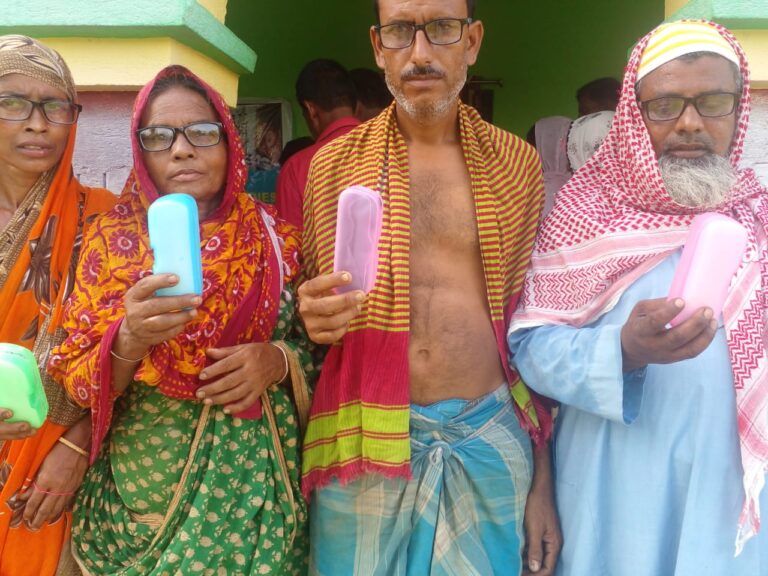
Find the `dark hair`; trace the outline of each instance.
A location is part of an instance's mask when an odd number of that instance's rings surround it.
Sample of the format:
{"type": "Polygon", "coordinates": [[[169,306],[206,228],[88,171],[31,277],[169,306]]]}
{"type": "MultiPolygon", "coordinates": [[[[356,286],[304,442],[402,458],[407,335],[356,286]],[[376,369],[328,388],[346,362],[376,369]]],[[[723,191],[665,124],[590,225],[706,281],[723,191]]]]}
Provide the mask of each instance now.
{"type": "Polygon", "coordinates": [[[306,136],[294,139],[286,143],[281,153],[278,163],[283,166],[291,156],[310,146],[316,142],[310,137],[306,136]]]}
{"type": "Polygon", "coordinates": [[[577,90],[576,95],[577,100],[582,100],[582,98],[587,98],[596,102],[607,102],[611,103],[615,106],[618,102],[621,89],[621,83],[616,79],[612,77],[604,77],[592,81],[586,84],[577,90]]]}
{"type": "MultiPolygon", "coordinates": [[[[466,0],[467,6],[467,13],[469,18],[474,18],[474,14],[475,10],[476,0],[466,0]]],[[[374,12],[377,24],[381,24],[380,23],[379,0],[374,0],[373,3],[374,12]]]]}
{"type": "Polygon", "coordinates": [[[183,66],[170,66],[168,74],[156,81],[148,97],[149,101],[173,87],[180,87],[188,89],[200,95],[210,104],[211,101],[208,94],[202,86],[193,78],[188,75],[188,71],[183,66]]]}
{"type": "Polygon", "coordinates": [[[383,78],[381,73],[368,68],[358,68],[350,71],[350,76],[354,84],[358,101],[363,105],[370,108],[385,108],[392,102],[393,98],[383,78]]]}
{"type": "Polygon", "coordinates": [[[296,82],[296,98],[301,105],[306,101],[314,103],[321,109],[326,112],[342,107],[355,108],[356,102],[355,87],[347,70],[336,61],[328,59],[320,59],[309,62],[302,70],[296,82]]]}

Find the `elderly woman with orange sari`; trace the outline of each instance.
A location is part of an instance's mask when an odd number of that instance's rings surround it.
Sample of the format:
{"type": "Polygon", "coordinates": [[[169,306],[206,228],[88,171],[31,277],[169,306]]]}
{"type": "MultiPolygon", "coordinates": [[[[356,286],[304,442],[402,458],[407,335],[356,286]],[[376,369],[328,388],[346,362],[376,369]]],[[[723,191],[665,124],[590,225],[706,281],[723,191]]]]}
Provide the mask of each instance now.
{"type": "Polygon", "coordinates": [[[298,271],[298,236],[291,226],[275,220],[274,211],[243,192],[246,175],[242,146],[228,108],[220,95],[184,67],[167,67],[138,94],[133,121],[134,170],[115,208],[95,222],[85,242],[74,289],[65,314],[66,342],[52,355],[51,370],[78,404],[92,409],[94,462],[80,491],[74,512],[73,553],[84,574],[303,574],[307,568],[306,506],[299,491],[299,420],[308,408],[307,371],[312,372],[312,361],[294,307],[291,284],[298,271]],[[194,197],[199,211],[203,270],[203,295],[155,296],[155,292],[178,281],[170,274],[151,274],[153,258],[148,242],[147,209],[157,197],[180,191],[194,197]]]}
{"type": "MultiPolygon", "coordinates": [[[[71,164],[80,107],[71,73],[59,53],[26,36],[0,36],[0,342],[17,344],[32,350],[39,364],[45,368],[52,347],[65,338],[60,323],[64,301],[70,292],[84,228],[95,214],[109,210],[116,198],[106,190],[85,188],[73,177],[71,164]]],[[[0,576],[46,576],[69,573],[71,556],[61,553],[69,537],[71,516],[67,511],[87,469],[91,422],[80,407],[70,402],[62,387],[43,374],[43,381],[50,409],[47,419],[37,431],[25,422],[10,422],[13,413],[0,403],[0,576]]]]}

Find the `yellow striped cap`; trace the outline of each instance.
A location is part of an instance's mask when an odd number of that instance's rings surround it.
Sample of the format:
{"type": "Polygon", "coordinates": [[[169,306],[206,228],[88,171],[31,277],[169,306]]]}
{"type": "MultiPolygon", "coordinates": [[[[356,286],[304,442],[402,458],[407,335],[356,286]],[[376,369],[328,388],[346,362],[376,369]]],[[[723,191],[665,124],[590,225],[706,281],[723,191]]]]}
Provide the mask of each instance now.
{"type": "Polygon", "coordinates": [[[729,43],[718,31],[714,26],[705,22],[683,22],[666,23],[658,27],[649,42],[641,58],[638,70],[637,81],[663,65],[679,57],[696,52],[710,52],[721,56],[734,63],[738,66],[740,62],[736,53],[729,43]]]}

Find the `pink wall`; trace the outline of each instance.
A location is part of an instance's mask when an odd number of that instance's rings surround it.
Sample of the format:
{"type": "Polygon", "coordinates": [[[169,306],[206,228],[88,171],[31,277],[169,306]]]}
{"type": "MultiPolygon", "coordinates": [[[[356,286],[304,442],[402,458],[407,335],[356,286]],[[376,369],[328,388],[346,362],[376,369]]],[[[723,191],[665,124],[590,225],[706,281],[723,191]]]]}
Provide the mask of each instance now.
{"type": "Polygon", "coordinates": [[[744,164],[754,168],[764,185],[768,185],[768,90],[756,90],[752,92],[753,108],[750,120],[750,125],[745,146],[744,164]]]}
{"type": "Polygon", "coordinates": [[[78,95],[83,108],[79,122],[74,163],[74,173],[84,185],[96,187],[103,187],[119,194],[129,174],[132,164],[129,135],[131,112],[136,93],[132,92],[82,92],[78,95]]]}

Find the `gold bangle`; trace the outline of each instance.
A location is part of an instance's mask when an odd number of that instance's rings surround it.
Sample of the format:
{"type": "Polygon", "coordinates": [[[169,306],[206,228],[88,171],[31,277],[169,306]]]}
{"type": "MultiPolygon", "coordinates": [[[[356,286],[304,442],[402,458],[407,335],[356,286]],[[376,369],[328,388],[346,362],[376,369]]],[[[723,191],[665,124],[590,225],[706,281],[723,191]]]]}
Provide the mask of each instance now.
{"type": "Polygon", "coordinates": [[[114,352],[114,350],[110,349],[110,354],[115,358],[121,361],[129,363],[136,363],[141,361],[148,357],[151,353],[151,348],[144,355],[137,359],[132,359],[121,356],[114,352]]]}
{"type": "Polygon", "coordinates": [[[282,377],[274,382],[272,384],[278,384],[284,381],[288,376],[290,372],[290,366],[287,354],[285,350],[280,346],[270,341],[269,344],[278,349],[282,353],[285,363],[285,371],[282,377]]]}
{"type": "Polygon", "coordinates": [[[59,437],[57,441],[66,446],[86,458],[90,459],[90,453],[67,439],[63,437],[59,437]]]}

